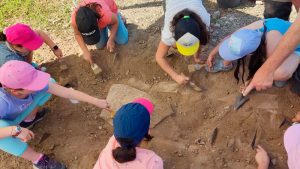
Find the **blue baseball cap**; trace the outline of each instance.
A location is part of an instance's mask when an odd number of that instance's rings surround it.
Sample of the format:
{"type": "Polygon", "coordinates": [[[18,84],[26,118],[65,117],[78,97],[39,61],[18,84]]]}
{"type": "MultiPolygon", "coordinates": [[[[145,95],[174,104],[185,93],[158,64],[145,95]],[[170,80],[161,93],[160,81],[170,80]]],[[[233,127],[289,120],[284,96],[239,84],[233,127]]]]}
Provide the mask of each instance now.
{"type": "Polygon", "coordinates": [[[146,108],[141,104],[137,103],[129,103],[127,104],[122,106],[116,113],[113,120],[114,131],[114,135],[116,139],[122,147],[136,147],[142,140],[145,137],[149,130],[150,124],[150,114],[146,108]],[[121,141],[123,140],[128,140],[126,141],[121,141]]]}
{"type": "Polygon", "coordinates": [[[253,52],[257,49],[261,42],[261,40],[263,33],[258,30],[243,29],[238,31],[237,31],[230,36],[229,38],[222,42],[219,49],[219,53],[222,58],[227,61],[231,61],[239,59],[253,52]]]}

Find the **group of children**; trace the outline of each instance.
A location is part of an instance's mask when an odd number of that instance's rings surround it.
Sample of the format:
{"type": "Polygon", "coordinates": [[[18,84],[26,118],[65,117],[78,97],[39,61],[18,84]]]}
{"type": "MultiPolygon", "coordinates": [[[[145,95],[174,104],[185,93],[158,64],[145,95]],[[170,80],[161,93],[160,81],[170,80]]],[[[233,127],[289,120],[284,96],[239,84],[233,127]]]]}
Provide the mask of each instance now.
{"type": "MultiPolygon", "coordinates": [[[[73,99],[92,104],[100,108],[110,110],[109,104],[106,100],[97,98],[76,90],[70,89],[59,85],[32,60],[33,51],[39,49],[45,42],[59,59],[63,56],[61,49],[42,31],[32,29],[27,25],[18,23],[4,29],[0,34],[0,121],[0,149],[6,152],[23,158],[32,162],[35,168],[42,169],[62,169],[67,168],[64,164],[42,153],[36,151],[28,146],[27,142],[34,139],[34,133],[29,129],[46,116],[48,110],[40,108],[50,99],[52,94],[64,98],[73,99]]],[[[147,98],[140,98],[121,107],[116,113],[113,120],[114,134],[110,139],[107,145],[102,151],[93,169],[115,169],[119,168],[142,169],[163,169],[163,160],[153,152],[139,147],[142,140],[151,140],[149,133],[150,119],[154,106],[147,98]]],[[[271,18],[258,21],[241,28],[225,38],[209,54],[206,64],[206,71],[214,73],[233,69],[233,61],[238,63],[234,74],[236,78],[244,80],[244,72],[240,73],[240,65],[244,66],[246,58],[249,58],[248,68],[249,72],[247,79],[249,81],[273,52],[282,37],[292,24],[279,18],[271,18]]],[[[193,56],[196,63],[205,63],[205,59],[201,54],[201,46],[209,43],[209,37],[210,15],[203,5],[201,0],[167,0],[163,30],[156,54],[156,61],[166,73],[175,81],[180,84],[186,84],[190,81],[189,77],[181,73],[177,73],[167,61],[165,57],[171,47],[176,48],[183,56],[193,56]]],[[[86,45],[95,45],[99,50],[105,47],[112,53],[115,49],[115,44],[126,44],[128,40],[128,32],[122,17],[114,0],[84,0],[77,5],[71,16],[71,24],[75,34],[75,38],[82,50],[84,58],[88,61],[92,68],[97,67],[86,45]]],[[[286,131],[284,138],[284,143],[288,156],[288,164],[290,169],[300,168],[300,164],[298,158],[300,154],[300,137],[295,136],[300,134],[300,124],[295,124],[286,131]]],[[[281,65],[274,73],[274,85],[280,87],[284,86],[286,82],[297,68],[300,61],[300,45],[281,65]]],[[[268,168],[269,160],[263,148],[258,146],[256,159],[259,168],[268,168]]],[[[295,117],[294,122],[300,122],[300,113],[295,117]]]]}

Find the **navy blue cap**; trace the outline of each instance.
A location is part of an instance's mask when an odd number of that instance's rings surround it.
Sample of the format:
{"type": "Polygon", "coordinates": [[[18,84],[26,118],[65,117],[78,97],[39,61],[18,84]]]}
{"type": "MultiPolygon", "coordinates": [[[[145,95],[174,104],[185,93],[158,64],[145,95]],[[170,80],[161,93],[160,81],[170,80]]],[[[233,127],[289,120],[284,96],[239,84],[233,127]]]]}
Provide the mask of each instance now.
{"type": "Polygon", "coordinates": [[[116,113],[113,120],[114,131],[114,135],[117,140],[121,146],[122,147],[136,147],[143,139],[148,132],[149,131],[150,121],[150,115],[148,111],[145,107],[138,103],[129,103],[127,104],[122,106],[116,113]],[[128,140],[126,141],[121,141],[123,140],[128,140]]]}

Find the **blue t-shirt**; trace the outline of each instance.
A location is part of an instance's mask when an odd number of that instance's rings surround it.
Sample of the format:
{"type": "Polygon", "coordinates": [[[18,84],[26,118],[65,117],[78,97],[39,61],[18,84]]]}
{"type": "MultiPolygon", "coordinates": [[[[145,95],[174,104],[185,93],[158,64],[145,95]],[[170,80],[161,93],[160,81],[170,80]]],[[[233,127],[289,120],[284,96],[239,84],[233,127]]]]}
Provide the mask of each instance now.
{"type": "Polygon", "coordinates": [[[13,60],[26,61],[24,57],[19,54],[18,54],[7,47],[6,43],[2,43],[4,42],[0,43],[0,67],[5,63],[8,61],[13,60]]]}
{"type": "MultiPolygon", "coordinates": [[[[266,31],[269,32],[274,30],[280,32],[283,36],[286,33],[292,24],[291,22],[287,21],[277,18],[271,18],[267,19],[264,19],[264,23],[267,29],[266,31]]],[[[299,44],[295,50],[297,55],[300,55],[300,46],[299,44]]],[[[264,31],[264,27],[263,27],[259,29],[262,33],[264,31]]]]}
{"type": "Polygon", "coordinates": [[[33,101],[37,95],[43,92],[47,92],[49,88],[48,84],[45,88],[39,91],[33,93],[28,96],[27,98],[23,99],[17,98],[14,96],[8,93],[5,89],[1,88],[0,89],[0,119],[9,120],[13,120],[21,114],[22,114],[23,111],[29,107],[29,106],[33,101]]]}

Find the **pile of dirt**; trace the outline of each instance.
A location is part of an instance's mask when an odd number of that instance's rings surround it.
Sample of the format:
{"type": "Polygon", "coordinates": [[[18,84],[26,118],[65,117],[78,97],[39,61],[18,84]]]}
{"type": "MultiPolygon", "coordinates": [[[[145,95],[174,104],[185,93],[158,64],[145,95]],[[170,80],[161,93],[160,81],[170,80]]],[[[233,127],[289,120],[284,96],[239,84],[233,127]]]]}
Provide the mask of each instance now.
{"type": "MultiPolygon", "coordinates": [[[[153,150],[163,158],[166,169],[194,169],[203,168],[208,169],[219,168],[238,169],[236,168],[254,169],[256,165],[254,159],[255,151],[251,148],[259,143],[269,151],[274,163],[272,167],[277,169],[286,168],[286,154],[283,147],[283,134],[288,125],[280,126],[284,117],[291,118],[300,107],[298,97],[292,94],[287,87],[281,89],[273,88],[265,92],[250,94],[250,101],[243,106],[239,111],[234,111],[231,106],[238,93],[239,87],[233,77],[233,72],[213,74],[208,74],[202,69],[189,74],[193,81],[203,89],[200,93],[187,87],[177,87],[172,81],[161,69],[156,63],[154,57],[160,38],[160,33],[163,22],[163,15],[162,2],[157,0],[146,0],[142,1],[128,0],[118,2],[122,13],[127,19],[130,39],[128,45],[119,46],[116,53],[110,53],[105,50],[99,50],[91,49],[97,64],[104,70],[100,76],[95,76],[87,63],[80,55],[71,30],[66,30],[65,34],[57,35],[57,40],[65,55],[62,62],[54,60],[51,52],[45,47],[37,54],[49,60],[44,65],[49,73],[61,84],[80,90],[100,98],[106,98],[109,90],[113,84],[124,84],[159,98],[160,104],[165,105],[166,109],[172,109],[172,114],[167,116],[150,131],[154,138],[150,143],[144,143],[142,146],[153,150]]],[[[66,163],[71,169],[87,169],[92,168],[98,156],[112,134],[112,126],[100,117],[101,110],[85,103],[73,104],[68,100],[55,97],[45,106],[51,108],[51,113],[33,129],[37,138],[29,144],[37,150],[49,154],[53,154],[55,158],[66,163]]],[[[217,8],[216,1],[205,1],[205,5],[212,15],[211,40],[209,46],[205,47],[203,55],[207,56],[210,49],[229,33],[262,17],[263,5],[255,6],[249,4],[233,9],[222,10],[217,8]]],[[[1,152],[0,158],[0,168],[30,168],[32,164],[1,152]]],[[[185,58],[174,55],[168,59],[177,71],[188,74],[188,64],[194,63],[192,58],[185,58]]],[[[160,110],[159,114],[168,110],[160,110]]]]}

